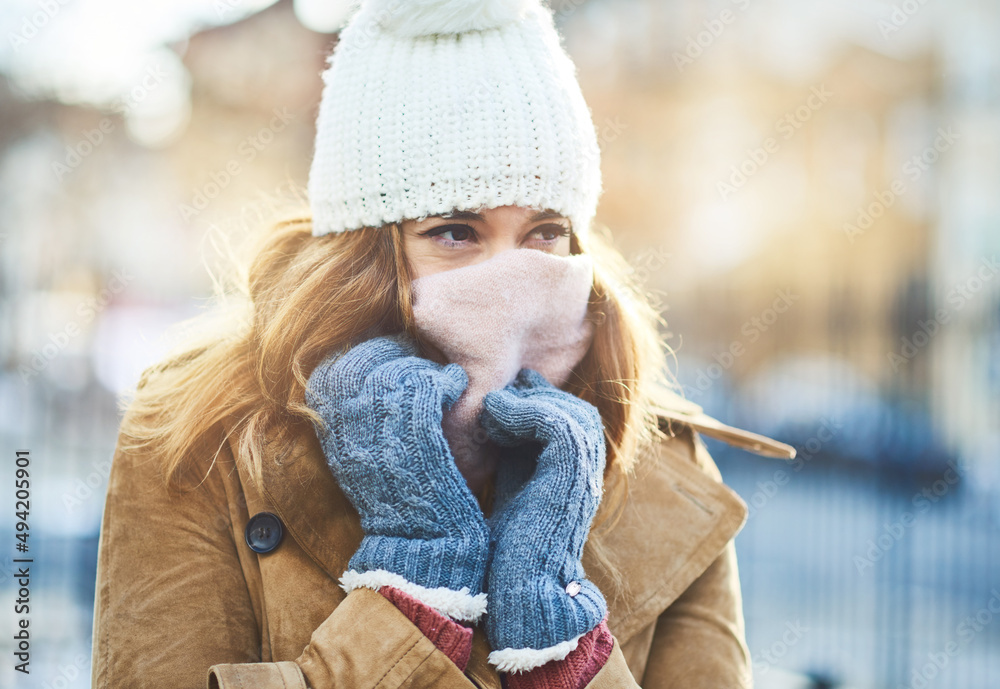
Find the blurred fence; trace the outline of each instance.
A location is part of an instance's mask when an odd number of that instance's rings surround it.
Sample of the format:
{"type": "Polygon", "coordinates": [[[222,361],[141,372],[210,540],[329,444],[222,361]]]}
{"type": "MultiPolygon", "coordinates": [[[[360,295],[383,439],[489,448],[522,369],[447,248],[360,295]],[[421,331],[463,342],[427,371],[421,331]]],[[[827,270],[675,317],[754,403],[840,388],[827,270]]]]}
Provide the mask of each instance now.
{"type": "Polygon", "coordinates": [[[818,686],[876,687],[880,689],[925,689],[929,687],[992,689],[1000,685],[1000,531],[995,504],[975,498],[963,466],[957,462],[937,476],[914,477],[889,464],[875,465],[840,461],[826,452],[812,453],[800,446],[798,462],[759,458],[706,439],[725,479],[747,502],[751,513],[736,541],[750,648],[758,687],[780,687],[782,669],[814,677],[818,686]]]}

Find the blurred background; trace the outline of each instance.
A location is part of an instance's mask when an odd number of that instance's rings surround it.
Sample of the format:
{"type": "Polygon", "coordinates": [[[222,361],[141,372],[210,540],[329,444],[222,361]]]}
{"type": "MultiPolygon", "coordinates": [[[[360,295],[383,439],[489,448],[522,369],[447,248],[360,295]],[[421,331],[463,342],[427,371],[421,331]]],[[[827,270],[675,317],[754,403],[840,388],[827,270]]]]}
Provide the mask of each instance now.
{"type": "MultiPolygon", "coordinates": [[[[719,420],[791,443],[799,453],[794,461],[763,458],[707,440],[725,479],[748,503],[751,515],[736,541],[756,686],[994,689],[1000,685],[1000,6],[998,0],[717,0],[551,0],[600,134],[605,188],[598,214],[663,312],[676,358],[668,362],[690,398],[719,420]]],[[[26,447],[32,452],[32,675],[13,672],[11,635],[4,635],[0,687],[87,687],[89,679],[97,537],[118,422],[115,399],[166,349],[166,327],[200,311],[213,286],[207,269],[214,231],[265,218],[271,199],[301,196],[307,177],[324,60],[350,7],[347,0],[2,0],[0,14],[0,443],[6,456],[26,447]]],[[[8,602],[14,593],[13,546],[3,548],[0,589],[8,602]]],[[[13,534],[13,500],[4,489],[2,523],[13,534]]],[[[13,486],[13,462],[2,462],[0,481],[13,486]]]]}

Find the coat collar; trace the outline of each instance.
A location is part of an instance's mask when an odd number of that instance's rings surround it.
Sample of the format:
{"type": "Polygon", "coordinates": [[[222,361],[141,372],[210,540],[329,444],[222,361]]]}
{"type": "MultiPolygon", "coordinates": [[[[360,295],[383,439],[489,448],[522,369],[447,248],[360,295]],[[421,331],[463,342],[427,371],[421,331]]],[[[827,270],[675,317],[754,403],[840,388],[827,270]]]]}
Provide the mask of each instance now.
{"type": "MultiPolygon", "coordinates": [[[[608,532],[590,534],[582,565],[589,578],[604,592],[608,603],[608,626],[622,644],[656,619],[718,556],[745,523],[748,509],[744,501],[718,478],[717,468],[702,470],[693,452],[700,439],[688,436],[696,426],[663,415],[660,424],[671,434],[638,460],[634,475],[629,476],[629,496],[620,518],[608,532]],[[609,562],[620,572],[622,586],[616,588],[609,562]],[[597,557],[596,550],[603,550],[605,558],[597,557]]],[[[301,547],[336,582],[344,572],[363,535],[358,514],[329,471],[320,443],[311,428],[294,435],[292,451],[280,462],[271,438],[263,463],[261,492],[301,547]]]]}
{"type": "Polygon", "coordinates": [[[701,406],[671,391],[663,391],[658,411],[662,427],[677,422],[686,425],[699,432],[751,452],[764,456],[786,459],[793,459],[796,454],[795,448],[787,444],[750,431],[727,425],[706,414],[701,406]]]}

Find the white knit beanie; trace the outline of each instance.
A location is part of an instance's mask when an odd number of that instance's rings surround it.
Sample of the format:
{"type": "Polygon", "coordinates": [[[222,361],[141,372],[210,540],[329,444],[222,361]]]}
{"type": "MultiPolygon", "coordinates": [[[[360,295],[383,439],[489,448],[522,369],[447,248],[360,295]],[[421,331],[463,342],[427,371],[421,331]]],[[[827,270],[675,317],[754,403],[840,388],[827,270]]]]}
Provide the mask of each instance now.
{"type": "Polygon", "coordinates": [[[318,115],[315,151],[309,175],[308,190],[316,236],[461,210],[471,211],[508,205],[554,210],[569,218],[577,236],[586,236],[601,192],[600,153],[594,124],[576,78],[575,66],[564,50],[550,11],[537,0],[364,0],[342,31],[323,75],[324,87],[318,115]]]}

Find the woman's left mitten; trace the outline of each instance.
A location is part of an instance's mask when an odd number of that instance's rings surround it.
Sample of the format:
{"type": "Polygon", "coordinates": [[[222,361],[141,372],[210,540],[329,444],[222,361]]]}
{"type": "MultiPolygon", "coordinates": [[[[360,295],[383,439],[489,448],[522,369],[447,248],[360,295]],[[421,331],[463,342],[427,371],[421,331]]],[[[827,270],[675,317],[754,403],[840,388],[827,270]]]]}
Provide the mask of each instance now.
{"type": "Polygon", "coordinates": [[[469,382],[464,371],[454,363],[444,366],[417,356],[415,344],[405,336],[375,338],[356,346],[340,357],[329,356],[312,373],[306,393],[307,404],[322,416],[326,428],[316,428],[327,462],[340,486],[359,513],[364,536],[342,579],[345,589],[394,585],[456,620],[476,621],[486,609],[484,579],[489,545],[487,524],[478,503],[456,466],[441,427],[442,410],[456,401],[469,382]]]}
{"type": "Polygon", "coordinates": [[[494,549],[487,577],[489,607],[484,625],[493,650],[488,658],[501,672],[524,671],[570,654],[580,637],[598,625],[607,611],[606,601],[597,586],[587,580],[581,562],[584,545],[601,499],[606,452],[602,420],[595,406],[550,384],[539,372],[524,368],[511,385],[486,394],[480,421],[490,437],[500,445],[537,453],[537,464],[532,474],[521,464],[498,467],[498,483],[516,485],[531,476],[519,491],[500,502],[488,521],[494,549]]]}

